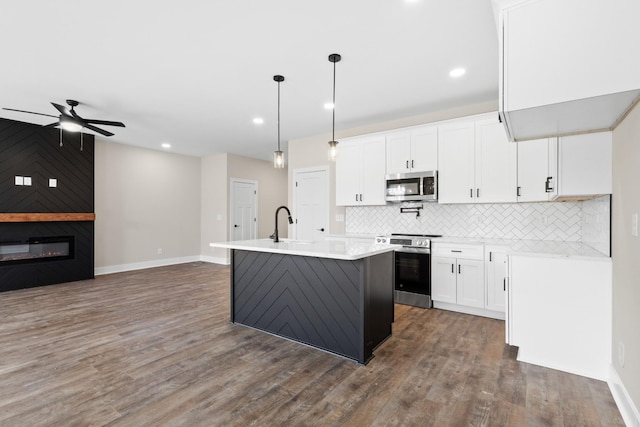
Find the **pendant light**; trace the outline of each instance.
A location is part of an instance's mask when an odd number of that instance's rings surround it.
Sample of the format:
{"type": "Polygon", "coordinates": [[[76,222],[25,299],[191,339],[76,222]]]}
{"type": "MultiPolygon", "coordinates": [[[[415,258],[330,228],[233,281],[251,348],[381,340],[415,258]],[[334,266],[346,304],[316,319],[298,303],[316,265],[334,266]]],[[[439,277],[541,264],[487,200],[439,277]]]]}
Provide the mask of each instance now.
{"type": "Polygon", "coordinates": [[[274,153],[273,158],[274,164],[274,168],[279,169],[284,168],[285,164],[285,159],[284,152],[280,148],[280,83],[285,80],[284,76],[280,75],[273,76],[273,80],[277,82],[278,86],[278,112],[277,119],[278,141],[277,149],[274,153]]]}
{"type": "Polygon", "coordinates": [[[329,146],[328,157],[330,161],[335,161],[337,156],[338,151],[337,147],[338,143],[335,139],[335,89],[336,63],[341,60],[341,55],[335,53],[328,56],[328,60],[333,63],[333,97],[332,120],[332,140],[328,142],[329,146]]]}

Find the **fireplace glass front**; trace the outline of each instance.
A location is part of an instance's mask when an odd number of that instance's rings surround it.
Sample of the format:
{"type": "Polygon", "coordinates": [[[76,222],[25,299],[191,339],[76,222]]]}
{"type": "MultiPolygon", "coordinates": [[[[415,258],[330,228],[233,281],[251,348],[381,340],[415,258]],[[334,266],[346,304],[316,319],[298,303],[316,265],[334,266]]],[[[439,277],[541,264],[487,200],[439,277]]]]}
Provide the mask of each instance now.
{"type": "Polygon", "coordinates": [[[74,236],[55,236],[53,237],[32,237],[25,241],[0,242],[0,265],[47,261],[53,260],[70,259],[74,257],[74,236]]]}

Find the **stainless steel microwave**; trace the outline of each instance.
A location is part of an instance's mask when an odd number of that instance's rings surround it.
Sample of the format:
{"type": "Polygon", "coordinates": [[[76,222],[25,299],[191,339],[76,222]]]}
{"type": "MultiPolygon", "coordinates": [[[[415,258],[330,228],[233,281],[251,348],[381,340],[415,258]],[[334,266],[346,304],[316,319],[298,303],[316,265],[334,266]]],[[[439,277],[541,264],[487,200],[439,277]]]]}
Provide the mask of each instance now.
{"type": "Polygon", "coordinates": [[[386,201],[391,202],[418,201],[437,201],[438,197],[438,186],[437,171],[427,171],[412,173],[386,175],[386,192],[385,197],[386,201]]]}

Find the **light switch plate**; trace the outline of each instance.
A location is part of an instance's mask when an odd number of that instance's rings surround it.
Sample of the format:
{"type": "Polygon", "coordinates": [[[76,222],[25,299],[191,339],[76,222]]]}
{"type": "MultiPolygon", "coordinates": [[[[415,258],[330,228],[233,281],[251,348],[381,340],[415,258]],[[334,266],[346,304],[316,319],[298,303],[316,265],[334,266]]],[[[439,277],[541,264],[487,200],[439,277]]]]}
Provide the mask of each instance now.
{"type": "Polygon", "coordinates": [[[15,184],[16,186],[20,186],[24,185],[24,177],[22,176],[15,176],[15,184]]]}
{"type": "Polygon", "coordinates": [[[24,185],[27,186],[31,186],[32,184],[32,178],[30,177],[26,177],[25,175],[24,180],[24,185]]]}
{"type": "Polygon", "coordinates": [[[49,187],[53,188],[56,187],[57,187],[57,179],[49,179],[49,187]]]}

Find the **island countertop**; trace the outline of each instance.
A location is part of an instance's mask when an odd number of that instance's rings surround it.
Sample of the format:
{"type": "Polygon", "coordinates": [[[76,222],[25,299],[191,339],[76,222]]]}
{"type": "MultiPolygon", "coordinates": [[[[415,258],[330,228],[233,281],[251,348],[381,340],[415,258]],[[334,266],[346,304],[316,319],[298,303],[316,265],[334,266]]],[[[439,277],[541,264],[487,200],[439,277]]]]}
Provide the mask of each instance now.
{"type": "Polygon", "coordinates": [[[330,239],[318,241],[304,241],[288,239],[282,239],[276,243],[271,239],[260,239],[210,243],[211,247],[243,250],[305,256],[346,260],[356,260],[387,252],[393,251],[399,245],[377,244],[373,242],[369,243],[358,242],[347,238],[342,239],[330,239]]]}

